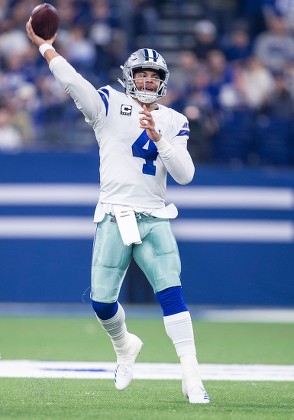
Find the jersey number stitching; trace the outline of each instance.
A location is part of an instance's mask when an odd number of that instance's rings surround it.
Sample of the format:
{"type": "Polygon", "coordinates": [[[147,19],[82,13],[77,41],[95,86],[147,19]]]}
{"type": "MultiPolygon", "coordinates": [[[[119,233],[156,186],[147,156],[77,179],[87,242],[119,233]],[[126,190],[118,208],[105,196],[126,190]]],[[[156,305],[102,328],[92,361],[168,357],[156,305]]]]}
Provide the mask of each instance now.
{"type": "Polygon", "coordinates": [[[156,172],[156,167],[153,162],[157,159],[158,153],[157,149],[153,141],[149,139],[145,129],[142,133],[132,145],[132,152],[134,157],[138,157],[142,158],[147,162],[143,165],[142,172],[145,174],[155,176],[156,172]],[[144,148],[144,147],[149,141],[148,148],[144,148]]]}

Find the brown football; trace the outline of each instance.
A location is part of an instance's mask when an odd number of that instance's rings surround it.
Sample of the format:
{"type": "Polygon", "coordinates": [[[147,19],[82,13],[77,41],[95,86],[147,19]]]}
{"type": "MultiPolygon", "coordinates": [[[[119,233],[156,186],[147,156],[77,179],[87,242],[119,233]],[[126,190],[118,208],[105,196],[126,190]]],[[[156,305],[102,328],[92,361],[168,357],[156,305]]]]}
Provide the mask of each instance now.
{"type": "Polygon", "coordinates": [[[36,35],[37,35],[45,40],[49,40],[54,36],[58,29],[59,23],[59,16],[57,11],[55,7],[48,3],[44,3],[35,7],[32,12],[30,17],[31,19],[31,24],[34,31],[36,35]]]}

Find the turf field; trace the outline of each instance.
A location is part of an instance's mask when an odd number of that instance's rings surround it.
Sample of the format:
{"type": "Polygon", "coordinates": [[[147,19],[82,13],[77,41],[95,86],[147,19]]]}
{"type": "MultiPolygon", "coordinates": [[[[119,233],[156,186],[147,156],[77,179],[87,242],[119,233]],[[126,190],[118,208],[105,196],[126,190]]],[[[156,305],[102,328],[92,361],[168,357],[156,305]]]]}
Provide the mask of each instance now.
{"type": "MultiPolygon", "coordinates": [[[[0,419],[116,419],[122,420],[143,419],[245,419],[294,419],[294,382],[236,381],[204,381],[212,402],[208,405],[190,405],[183,399],[179,380],[135,380],[129,388],[122,392],[116,391],[111,380],[25,378],[0,378],[0,419]]],[[[114,355],[110,342],[93,318],[0,318],[0,351],[2,360],[19,359],[85,361],[114,361],[114,355]]],[[[248,364],[273,364],[294,365],[294,324],[246,323],[218,323],[201,321],[194,324],[198,353],[198,358],[201,363],[248,364]]],[[[177,358],[170,341],[166,336],[161,320],[132,319],[128,321],[129,331],[139,334],[145,344],[137,362],[164,362],[177,363],[177,358]]]]}

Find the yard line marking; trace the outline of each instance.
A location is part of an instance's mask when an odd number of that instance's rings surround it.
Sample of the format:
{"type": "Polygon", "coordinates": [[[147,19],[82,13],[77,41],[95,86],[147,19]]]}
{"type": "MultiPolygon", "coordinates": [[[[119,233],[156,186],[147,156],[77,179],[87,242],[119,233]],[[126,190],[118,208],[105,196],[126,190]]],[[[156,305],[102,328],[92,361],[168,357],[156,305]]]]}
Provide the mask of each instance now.
{"type": "MultiPolygon", "coordinates": [[[[53,361],[14,360],[0,360],[0,377],[13,378],[53,378],[98,379],[113,379],[116,364],[111,362],[77,362],[53,361]]],[[[225,364],[200,364],[200,368],[203,380],[253,381],[294,381],[294,365],[271,365],[225,364]]],[[[180,364],[174,363],[136,363],[134,370],[134,378],[148,380],[181,380],[181,369],[180,364]]]]}

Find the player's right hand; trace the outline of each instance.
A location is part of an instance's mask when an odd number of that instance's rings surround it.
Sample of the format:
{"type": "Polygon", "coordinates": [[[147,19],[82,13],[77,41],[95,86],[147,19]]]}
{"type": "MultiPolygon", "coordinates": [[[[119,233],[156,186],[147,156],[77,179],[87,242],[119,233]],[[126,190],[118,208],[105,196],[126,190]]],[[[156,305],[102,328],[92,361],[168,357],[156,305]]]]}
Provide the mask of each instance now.
{"type": "Polygon", "coordinates": [[[140,126],[140,128],[145,129],[149,139],[155,142],[159,141],[162,137],[160,133],[158,133],[155,127],[155,123],[151,113],[147,108],[145,104],[143,104],[143,110],[139,111],[139,114],[142,114],[142,116],[139,120],[140,126]]]}
{"type": "Polygon", "coordinates": [[[47,40],[45,40],[40,37],[36,35],[32,27],[30,20],[26,23],[26,30],[28,38],[32,41],[32,43],[39,47],[44,43],[51,44],[51,46],[56,39],[57,35],[56,33],[51,39],[47,40]]]}

